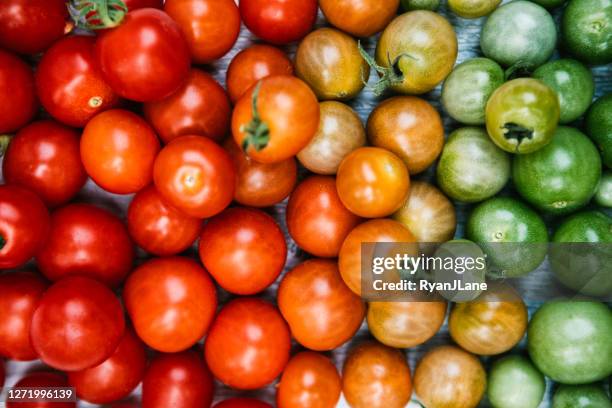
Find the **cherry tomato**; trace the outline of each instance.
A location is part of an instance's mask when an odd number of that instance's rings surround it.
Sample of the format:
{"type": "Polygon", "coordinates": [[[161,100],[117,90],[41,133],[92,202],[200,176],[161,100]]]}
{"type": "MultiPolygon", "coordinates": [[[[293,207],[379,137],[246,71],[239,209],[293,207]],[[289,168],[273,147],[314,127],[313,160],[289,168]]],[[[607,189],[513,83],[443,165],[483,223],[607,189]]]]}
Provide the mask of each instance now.
{"type": "Polygon", "coordinates": [[[199,243],[199,254],[203,263],[220,286],[229,292],[242,295],[248,295],[258,293],[266,288],[275,281],[283,269],[287,254],[287,249],[283,233],[272,217],[260,210],[245,208],[232,208],[226,210],[208,221],[201,233],[199,243]]]}
{"type": "Polygon", "coordinates": [[[111,402],[127,397],[141,381],[146,367],[146,357],[144,345],[132,330],[128,328],[113,354],[99,365],[80,371],[67,373],[70,385],[75,388],[75,392],[79,398],[92,403],[102,404],[111,402]]]}
{"type": "Polygon", "coordinates": [[[341,380],[336,368],[328,358],[318,353],[306,351],[295,355],[286,366],[277,389],[276,399],[278,408],[334,408],[339,400],[341,389],[341,380]]]}
{"type": "Polygon", "coordinates": [[[366,309],[363,301],[346,286],[339,273],[336,260],[309,259],[296,267],[285,275],[278,289],[278,305],[284,318],[289,324],[293,337],[301,344],[309,349],[321,351],[335,349],[347,341],[357,332],[363,321],[366,309]]]}
{"type": "Polygon", "coordinates": [[[175,255],[189,248],[197,238],[201,230],[202,222],[199,218],[191,217],[184,214],[165,202],[154,186],[149,186],[135,195],[128,208],[127,219],[127,225],[131,236],[138,245],[149,253],[159,256],[175,255]]]}
{"type": "Polygon", "coordinates": [[[315,95],[304,82],[294,77],[285,75],[275,75],[261,80],[241,97],[235,107],[232,118],[232,133],[237,144],[255,160],[264,163],[270,163],[282,161],[294,156],[309,143],[317,131],[319,123],[319,106],[315,95]],[[252,110],[255,104],[256,110],[252,110]]]}
{"type": "Polygon", "coordinates": [[[231,109],[226,92],[208,73],[197,69],[192,69],[183,85],[173,94],[162,100],[144,104],[144,115],[155,129],[165,144],[180,136],[195,134],[208,137],[216,141],[221,141],[229,131],[231,109]]]}
{"type": "Polygon", "coordinates": [[[255,44],[240,51],[232,60],[228,68],[226,76],[227,89],[231,100],[234,103],[250,88],[259,80],[272,75],[293,75],[293,65],[291,61],[284,52],[275,47],[263,44],[255,44]]]}
{"type": "Polygon", "coordinates": [[[179,25],[161,10],[146,8],[129,12],[117,28],[100,32],[95,47],[96,58],[107,82],[116,93],[125,98],[143,102],[161,99],[168,96],[177,90],[187,77],[190,66],[189,48],[179,25]]]}
{"type": "MultiPolygon", "coordinates": [[[[64,387],[69,387],[66,377],[62,374],[54,372],[34,372],[28,374],[20,379],[15,385],[15,387],[31,388],[64,387]]],[[[6,403],[6,408],[76,408],[76,402],[57,402],[43,401],[21,402],[10,401],[6,403]]]]}
{"type": "Polygon", "coordinates": [[[396,15],[400,0],[320,0],[320,7],[327,20],[331,24],[344,31],[357,37],[368,37],[373,35],[384,29],[396,15]]]}
{"type": "Polygon", "coordinates": [[[278,310],[268,302],[254,298],[238,298],[225,305],[218,315],[212,326],[205,343],[205,354],[206,360],[212,372],[219,380],[233,388],[242,389],[253,389],[260,388],[270,383],[281,373],[289,359],[290,345],[290,334],[289,329],[278,310]]]}
{"type": "Polygon", "coordinates": [[[39,121],[24,127],[11,141],[5,155],[3,163],[3,173],[5,180],[9,183],[21,185],[36,193],[48,206],[54,207],[70,201],[84,185],[87,179],[87,175],[81,161],[79,148],[80,136],[76,131],[53,121],[39,121]]]}
{"type": "Polygon", "coordinates": [[[315,22],[318,9],[317,0],[241,0],[239,6],[242,19],[249,30],[258,37],[268,42],[275,44],[285,44],[296,41],[304,37],[312,28],[315,22]]]}
{"type": "Polygon", "coordinates": [[[154,358],[147,370],[143,380],[142,393],[142,408],[167,408],[171,407],[190,408],[209,408],[213,400],[214,386],[212,375],[201,357],[195,351],[186,351],[181,353],[169,354],[161,354],[154,358]]]}
{"type": "Polygon", "coordinates": [[[38,66],[36,74],[36,83],[38,95],[43,106],[55,119],[68,125],[76,127],[83,127],[93,116],[118,104],[119,98],[104,80],[94,58],[94,52],[95,38],[88,36],[73,36],[62,39],[56,43],[45,53],[38,66]]]}
{"type": "Polygon", "coordinates": [[[2,336],[0,340],[0,355],[15,360],[25,361],[36,359],[37,355],[30,344],[30,329],[32,316],[42,295],[47,287],[46,282],[38,275],[31,272],[15,272],[0,275],[0,332],[2,336]]]}
{"type": "Polygon", "coordinates": [[[122,0],[126,7],[131,11],[142,8],[152,8],[163,9],[163,0],[122,0]]]}
{"type": "Polygon", "coordinates": [[[32,318],[30,337],[33,347],[43,362],[54,368],[66,371],[78,371],[98,365],[111,356],[119,344],[124,333],[125,323],[121,304],[110,289],[95,280],[80,276],[72,276],[65,278],[51,286],[42,296],[32,318]]]}
{"type": "Polygon", "coordinates": [[[264,402],[255,399],[247,398],[230,398],[216,404],[213,408],[272,408],[272,406],[264,402]]]}
{"type": "Polygon", "coordinates": [[[153,176],[156,188],[166,201],[188,215],[200,218],[210,217],[220,212],[228,206],[232,200],[234,194],[236,175],[231,158],[228,153],[208,138],[197,136],[183,136],[172,141],[160,151],[155,161],[153,176]]]}
{"type": "Polygon", "coordinates": [[[51,227],[48,239],[36,258],[38,266],[43,274],[53,282],[65,276],[79,274],[93,278],[111,286],[117,286],[131,270],[134,256],[134,249],[126,228],[118,218],[106,210],[87,204],[71,204],[55,211],[51,217],[51,227]]]}
{"type": "Polygon", "coordinates": [[[41,200],[33,193],[21,187],[10,185],[0,185],[0,269],[10,269],[23,265],[40,251],[46,241],[50,228],[50,219],[48,211],[41,200]]]}
{"type": "MultiPolygon", "coordinates": [[[[0,49],[0,99],[7,101],[0,106],[0,133],[13,132],[25,125],[33,118],[37,111],[38,105],[35,89],[34,76],[30,67],[18,57],[10,53],[0,49]]],[[[5,8],[4,3],[0,9],[0,19],[1,21],[1,10],[5,8]]]]}

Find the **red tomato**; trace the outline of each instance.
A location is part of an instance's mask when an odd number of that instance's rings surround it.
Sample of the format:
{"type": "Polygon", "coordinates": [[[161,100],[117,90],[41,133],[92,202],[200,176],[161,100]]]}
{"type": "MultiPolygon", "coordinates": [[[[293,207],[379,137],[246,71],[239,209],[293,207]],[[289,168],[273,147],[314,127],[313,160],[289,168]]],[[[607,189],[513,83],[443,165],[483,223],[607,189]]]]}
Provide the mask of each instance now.
{"type": "Polygon", "coordinates": [[[286,54],[278,48],[263,44],[255,44],[247,48],[242,50],[233,58],[228,68],[226,75],[226,80],[228,92],[231,100],[234,103],[252,86],[259,80],[272,75],[293,75],[293,64],[286,54]]]}
{"type": "MultiPolygon", "coordinates": [[[[15,387],[22,387],[26,388],[31,387],[69,387],[66,378],[63,374],[52,372],[35,372],[28,374],[19,380],[15,385],[15,387]]],[[[6,408],[76,408],[76,402],[61,402],[39,401],[37,402],[6,402],[6,408]]]]}
{"type": "Polygon", "coordinates": [[[234,388],[241,389],[255,389],[260,388],[272,382],[283,370],[289,358],[290,346],[290,336],[289,329],[278,310],[268,302],[255,298],[238,298],[225,305],[216,318],[206,339],[205,346],[205,354],[206,360],[213,374],[222,382],[234,388]]]}
{"type": "Polygon", "coordinates": [[[179,26],[163,11],[151,8],[144,8],[128,13],[121,24],[116,28],[99,32],[95,48],[96,58],[107,82],[116,93],[125,98],[142,102],[162,99],[176,91],[187,77],[190,65],[189,49],[179,26]]]}
{"type": "Polygon", "coordinates": [[[23,265],[40,251],[47,238],[50,227],[50,220],[48,211],[41,200],[33,193],[21,187],[10,185],[0,185],[0,269],[10,269],[23,265]]]}
{"type": "Polygon", "coordinates": [[[188,215],[200,218],[210,217],[220,212],[228,206],[232,200],[234,193],[236,176],[232,161],[228,153],[208,138],[197,136],[183,136],[172,141],[161,150],[155,161],[153,176],[156,188],[166,201],[188,215]]]}
{"type": "Polygon", "coordinates": [[[118,218],[106,210],[87,204],[71,204],[55,211],[51,217],[51,227],[48,239],[36,258],[38,266],[43,274],[53,282],[66,276],[79,274],[93,278],[111,286],[117,286],[131,270],[134,254],[134,249],[126,228],[118,218]]]}
{"type": "Polygon", "coordinates": [[[0,275],[0,334],[0,355],[11,359],[24,361],[36,359],[37,355],[30,344],[30,328],[32,317],[40,298],[48,286],[40,276],[31,272],[15,272],[0,275]]]}
{"type": "Polygon", "coordinates": [[[285,44],[296,41],[304,37],[312,28],[316,19],[318,7],[317,0],[241,0],[239,5],[242,19],[249,30],[262,39],[273,44],[285,44]]]}
{"type": "MultiPolygon", "coordinates": [[[[34,116],[37,110],[38,105],[35,88],[34,77],[32,70],[26,63],[16,56],[0,49],[0,99],[6,102],[0,105],[0,133],[6,133],[15,131],[28,123],[34,116]]],[[[0,9],[0,19],[4,7],[4,3],[0,9]]],[[[2,30],[2,24],[0,21],[0,30],[2,30]]]]}
{"type": "Polygon", "coordinates": [[[78,371],[98,365],[111,356],[119,344],[124,333],[125,323],[121,304],[112,291],[102,284],[92,279],[79,276],[65,278],[51,286],[42,296],[32,318],[30,336],[33,348],[47,365],[63,371],[78,371]]]}
{"type": "Polygon", "coordinates": [[[272,408],[272,406],[264,402],[255,399],[247,398],[230,398],[216,404],[213,408],[272,408]]]}
{"type": "Polygon", "coordinates": [[[0,47],[12,50],[19,53],[28,54],[36,54],[42,52],[71,29],[73,25],[68,22],[68,12],[65,0],[2,0],[2,7],[0,7],[0,47]]]}
{"type": "Polygon", "coordinates": [[[245,208],[230,208],[209,220],[202,230],[199,243],[199,254],[202,262],[220,286],[229,292],[242,295],[248,295],[257,293],[265,289],[276,280],[283,268],[286,260],[287,250],[283,233],[272,217],[260,210],[245,208]]]}
{"type": "Polygon", "coordinates": [[[193,62],[200,64],[209,63],[220,58],[230,50],[236,41],[240,30],[240,16],[238,8],[233,0],[166,0],[164,7],[165,12],[177,22],[181,27],[189,45],[193,62]]]}
{"type": "Polygon", "coordinates": [[[180,136],[195,134],[208,137],[216,141],[221,141],[229,131],[231,108],[226,92],[208,73],[197,69],[192,69],[185,83],[173,94],[162,100],[144,104],[144,115],[155,129],[165,144],[180,136]]]}
{"type": "Polygon", "coordinates": [[[95,38],[88,36],[73,36],[62,39],[56,43],[45,53],[38,66],[36,74],[36,83],[38,95],[45,110],[58,120],[68,125],[76,127],[82,127],[95,115],[116,105],[119,101],[118,97],[104,80],[100,71],[95,62],[94,53],[95,38]]]}
{"type": "Polygon", "coordinates": [[[341,202],[336,189],[336,182],[334,177],[312,176],[301,182],[291,195],[287,206],[286,217],[288,229],[291,236],[302,249],[318,257],[337,257],[344,239],[352,229],[360,223],[361,219],[348,210],[341,202]]]}
{"type": "Polygon", "coordinates": [[[193,345],[204,336],[212,321],[217,307],[216,289],[205,270],[190,258],[176,257],[150,259],[134,271],[127,280],[123,293],[125,306],[139,336],[147,345],[161,352],[175,352],[185,350],[193,345]]]}
{"type": "Polygon", "coordinates": [[[152,8],[163,9],[163,0],[122,0],[126,7],[131,11],[142,8],[152,8]]]}
{"type": "Polygon", "coordinates": [[[213,378],[201,357],[195,351],[186,351],[178,354],[162,354],[153,359],[143,379],[142,396],[142,408],[168,408],[172,407],[189,408],[209,408],[212,402],[214,391],[213,378]]]}
{"type": "Polygon", "coordinates": [[[199,218],[191,217],[184,214],[165,202],[154,186],[149,186],[135,195],[129,206],[127,216],[127,225],[131,236],[138,245],[149,253],[159,256],[175,255],[189,248],[197,238],[201,230],[202,222],[199,218]]]}
{"type": "Polygon", "coordinates": [[[48,206],[54,207],[70,201],[84,185],[87,179],[87,175],[81,161],[79,148],[80,138],[79,133],[72,129],[49,120],[32,123],[20,130],[10,143],[3,161],[3,173],[5,180],[9,183],[21,185],[36,193],[48,206]]]}

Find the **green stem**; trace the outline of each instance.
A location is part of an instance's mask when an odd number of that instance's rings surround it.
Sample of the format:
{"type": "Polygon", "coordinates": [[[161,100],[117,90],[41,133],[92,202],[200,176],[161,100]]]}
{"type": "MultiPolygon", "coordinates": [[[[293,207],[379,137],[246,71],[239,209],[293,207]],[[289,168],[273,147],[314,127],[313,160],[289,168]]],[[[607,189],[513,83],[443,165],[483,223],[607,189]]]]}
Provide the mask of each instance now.
{"type": "Polygon", "coordinates": [[[252,103],[252,119],[248,124],[241,127],[241,131],[247,134],[241,145],[243,151],[247,152],[250,147],[253,147],[257,152],[263,149],[268,145],[270,137],[270,130],[267,124],[260,118],[257,106],[259,94],[261,86],[261,79],[257,84],[253,92],[251,101],[252,103]]]}
{"type": "Polygon", "coordinates": [[[518,152],[520,146],[525,139],[533,139],[534,130],[526,128],[521,125],[511,122],[510,122],[503,125],[502,129],[504,130],[504,137],[508,140],[516,139],[517,141],[516,151],[518,152]]]}
{"type": "Polygon", "coordinates": [[[373,57],[368,54],[362,46],[360,41],[358,41],[358,49],[362,57],[371,68],[379,73],[380,78],[374,87],[368,87],[366,81],[362,79],[365,85],[370,89],[371,89],[376,96],[381,96],[387,88],[402,84],[405,79],[405,76],[399,65],[400,60],[404,57],[416,59],[407,53],[403,53],[398,56],[392,62],[390,55],[387,53],[388,67],[382,66],[377,63],[373,57]]]}
{"type": "Polygon", "coordinates": [[[108,29],[118,26],[123,20],[128,11],[127,7],[122,0],[72,0],[68,7],[70,14],[76,25],[84,29],[95,30],[108,29]]]}
{"type": "Polygon", "coordinates": [[[12,140],[13,136],[8,134],[3,134],[5,135],[0,135],[0,157],[3,157],[7,150],[11,140],[12,140]]]}
{"type": "Polygon", "coordinates": [[[6,243],[6,241],[4,237],[0,235],[0,249],[1,251],[4,247],[6,243]]]}
{"type": "Polygon", "coordinates": [[[522,61],[518,61],[507,69],[504,73],[506,81],[518,78],[531,77],[533,73],[533,64],[524,62],[522,61]]]}

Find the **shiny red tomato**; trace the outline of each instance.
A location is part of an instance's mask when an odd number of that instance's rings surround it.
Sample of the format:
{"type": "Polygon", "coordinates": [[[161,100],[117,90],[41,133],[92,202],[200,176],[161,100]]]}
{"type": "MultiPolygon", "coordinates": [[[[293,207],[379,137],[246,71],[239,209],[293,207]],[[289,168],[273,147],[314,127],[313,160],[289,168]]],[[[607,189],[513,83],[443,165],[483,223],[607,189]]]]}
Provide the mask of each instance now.
{"type": "Polygon", "coordinates": [[[0,334],[0,355],[15,360],[25,361],[36,359],[37,355],[30,344],[30,327],[33,314],[43,293],[47,287],[46,282],[37,274],[30,272],[15,272],[0,275],[0,334]]]}
{"type": "Polygon", "coordinates": [[[143,380],[142,395],[142,408],[168,408],[172,407],[189,408],[209,408],[212,402],[214,391],[213,378],[202,358],[195,351],[186,351],[181,353],[171,354],[161,354],[154,358],[147,371],[143,380]]]}
{"type": "Polygon", "coordinates": [[[241,0],[239,5],[241,17],[248,29],[261,39],[274,44],[285,44],[296,41],[304,37],[312,28],[316,19],[318,4],[317,0],[241,0]]]}
{"type": "Polygon", "coordinates": [[[50,220],[49,213],[43,203],[34,193],[21,187],[10,185],[0,185],[0,269],[10,269],[23,265],[40,251],[47,238],[50,227],[50,220]]]}
{"type": "Polygon", "coordinates": [[[236,175],[231,158],[227,152],[209,139],[201,136],[183,136],[172,141],[162,149],[155,161],[153,176],[156,188],[166,201],[188,215],[200,218],[210,217],[220,212],[230,204],[234,194],[236,175]]]}
{"type": "Polygon", "coordinates": [[[46,120],[33,123],[21,129],[11,141],[5,155],[3,163],[3,174],[6,182],[23,186],[36,193],[48,206],[55,207],[71,200],[83,186],[88,178],[81,161],[79,148],[80,140],[79,132],[53,121],[46,120]]]}
{"type": "Polygon", "coordinates": [[[272,217],[259,210],[247,208],[230,208],[209,220],[202,230],[199,242],[199,254],[202,262],[220,286],[229,292],[242,295],[248,295],[257,293],[265,289],[276,280],[283,268],[286,260],[287,249],[283,233],[272,217]]]}
{"type": "Polygon", "coordinates": [[[140,266],[130,275],[124,287],[123,296],[126,308],[138,335],[147,345],[161,352],[175,352],[184,350],[192,346],[205,335],[214,317],[217,305],[216,290],[212,281],[204,269],[193,260],[181,257],[154,258],[140,266]]]}
{"type": "Polygon", "coordinates": [[[189,49],[180,27],[163,11],[151,8],[146,8],[133,11],[127,14],[119,26],[99,33],[95,48],[96,58],[107,82],[116,93],[125,98],[142,102],[162,99],[176,91],[187,77],[190,66],[189,49]]]}
{"type": "Polygon", "coordinates": [[[134,249],[126,228],[118,218],[106,210],[87,204],[71,204],[55,211],[51,217],[51,227],[48,239],[36,258],[39,269],[50,280],[55,281],[69,275],[82,275],[90,277],[111,286],[117,286],[131,270],[134,256],[134,249]]]}
{"type": "Polygon", "coordinates": [[[80,371],[68,373],[68,379],[71,386],[75,388],[76,395],[81,399],[93,403],[102,404],[111,402],[127,397],[141,381],[146,367],[146,357],[144,345],[131,329],[127,328],[118,346],[112,355],[99,365],[80,371]]]}
{"type": "Polygon", "coordinates": [[[205,136],[217,141],[221,141],[229,131],[231,110],[230,104],[226,93],[222,86],[217,83],[213,77],[206,72],[196,69],[192,69],[183,85],[173,94],[162,100],[144,104],[144,114],[148,121],[155,129],[165,144],[180,136],[189,135],[196,135],[205,136]]]}
{"type": "Polygon", "coordinates": [[[272,408],[272,406],[264,402],[255,399],[247,398],[230,398],[216,404],[213,408],[272,408]]]}
{"type": "Polygon", "coordinates": [[[270,383],[281,373],[289,359],[289,355],[291,343],[289,329],[278,310],[271,304],[263,300],[255,298],[238,298],[225,305],[216,318],[206,339],[205,346],[205,355],[207,363],[215,377],[231,387],[239,389],[255,389],[260,388],[270,383]]]}
{"type": "MultiPolygon", "coordinates": [[[[27,124],[34,116],[38,108],[38,104],[35,87],[34,76],[30,67],[18,57],[10,53],[0,49],[0,99],[7,102],[0,105],[0,133],[6,133],[15,131],[27,124]]],[[[0,9],[4,9],[4,3],[0,9]]]]}
{"type": "Polygon", "coordinates": [[[102,284],[92,279],[80,276],[74,276],[65,278],[51,286],[42,296],[32,318],[30,337],[34,349],[45,364],[57,369],[67,371],[78,371],[98,365],[108,358],[114,353],[124,334],[125,322],[121,304],[112,291],[102,284]]]}
{"type": "MultiPolygon", "coordinates": [[[[23,388],[34,387],[36,388],[41,387],[69,387],[66,377],[62,374],[54,372],[34,372],[28,374],[19,380],[15,385],[15,387],[25,387],[23,388]]],[[[40,401],[33,401],[31,402],[6,402],[6,408],[76,408],[76,402],[62,402],[40,401]]]]}
{"type": "Polygon", "coordinates": [[[184,214],[165,202],[152,184],[135,195],[129,206],[127,216],[127,225],[131,236],[138,245],[149,253],[159,256],[175,255],[189,248],[197,238],[202,228],[202,220],[184,214]]]}
{"type": "Polygon", "coordinates": [[[122,0],[125,5],[129,11],[131,11],[142,8],[152,8],[163,9],[163,0],[122,0]]]}

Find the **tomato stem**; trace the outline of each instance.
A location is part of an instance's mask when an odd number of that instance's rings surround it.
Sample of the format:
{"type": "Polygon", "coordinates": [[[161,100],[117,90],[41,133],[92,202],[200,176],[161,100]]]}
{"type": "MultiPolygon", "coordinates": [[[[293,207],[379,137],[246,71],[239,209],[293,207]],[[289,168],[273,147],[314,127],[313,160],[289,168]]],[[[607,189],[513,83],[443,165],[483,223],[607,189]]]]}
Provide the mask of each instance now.
{"type": "Polygon", "coordinates": [[[73,0],[68,5],[68,9],[72,18],[77,26],[89,30],[97,30],[113,28],[119,25],[123,20],[128,11],[127,7],[122,0],[73,0]]]}
{"type": "Polygon", "coordinates": [[[7,150],[11,140],[12,140],[13,136],[8,134],[3,134],[5,135],[0,135],[0,157],[3,157],[7,150]]]}
{"type": "Polygon", "coordinates": [[[4,247],[6,243],[6,241],[4,237],[0,235],[0,249],[1,251],[4,247]]]}
{"type": "Polygon", "coordinates": [[[516,150],[518,152],[520,146],[525,139],[533,140],[533,130],[512,122],[510,122],[503,125],[502,128],[504,131],[504,137],[508,140],[516,139],[517,143],[516,150]]]}
{"type": "Polygon", "coordinates": [[[533,65],[534,64],[522,61],[518,61],[507,69],[504,73],[505,79],[507,81],[512,79],[521,78],[531,77],[533,73],[533,65]]]}
{"type": "Polygon", "coordinates": [[[242,148],[246,153],[249,147],[253,147],[257,152],[263,149],[268,145],[270,136],[270,130],[268,125],[260,118],[257,105],[261,84],[261,80],[259,80],[253,92],[251,101],[252,103],[252,119],[248,124],[241,127],[241,131],[246,133],[246,137],[242,143],[242,148]]]}
{"type": "Polygon", "coordinates": [[[362,46],[360,41],[358,41],[358,49],[362,57],[371,68],[378,72],[380,78],[374,87],[368,87],[366,81],[362,78],[363,83],[370,89],[371,89],[376,96],[381,96],[387,88],[403,83],[405,76],[399,65],[400,60],[404,57],[416,59],[407,53],[403,53],[399,55],[392,61],[389,52],[387,55],[388,63],[389,67],[385,67],[378,64],[373,57],[368,54],[362,46]]]}

